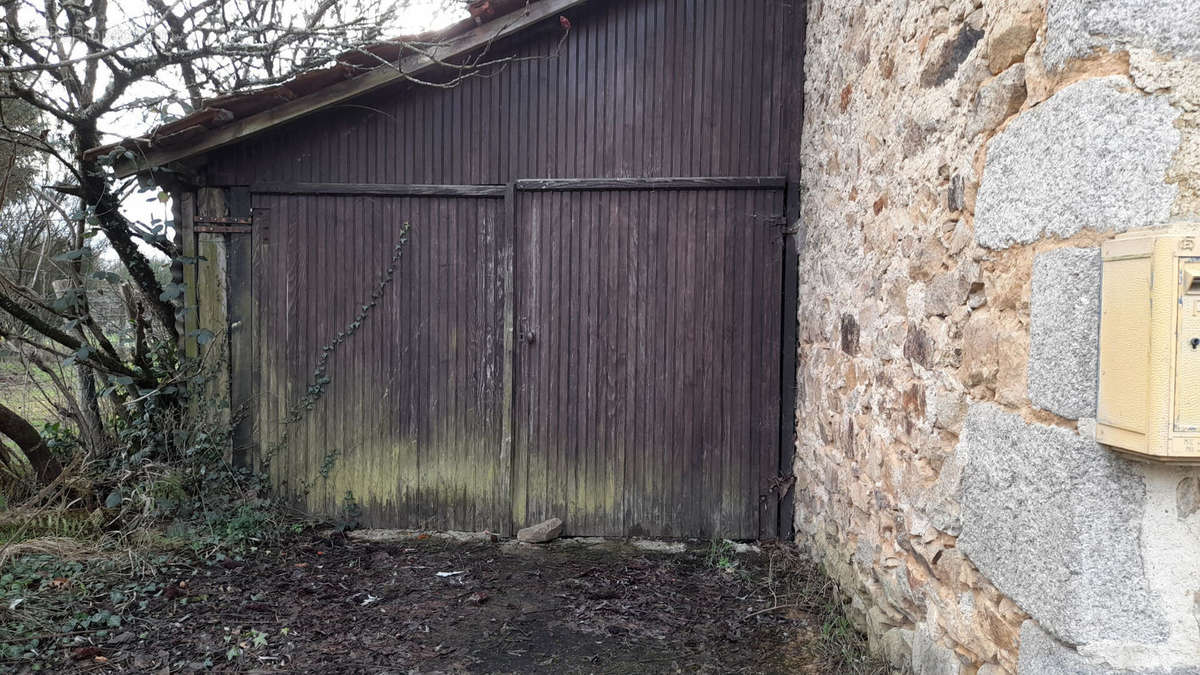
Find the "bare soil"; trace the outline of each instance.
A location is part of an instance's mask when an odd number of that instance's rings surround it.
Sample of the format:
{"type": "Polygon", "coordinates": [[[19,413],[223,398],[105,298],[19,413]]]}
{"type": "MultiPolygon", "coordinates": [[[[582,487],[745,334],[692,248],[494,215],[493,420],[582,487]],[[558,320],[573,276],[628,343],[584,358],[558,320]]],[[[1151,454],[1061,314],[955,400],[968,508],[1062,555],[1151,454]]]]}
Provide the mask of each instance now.
{"type": "MultiPolygon", "coordinates": [[[[683,553],[652,553],[619,543],[537,546],[489,542],[462,543],[431,538],[385,543],[361,543],[338,536],[312,537],[242,559],[156,566],[159,589],[117,629],[60,640],[49,670],[84,672],[216,672],[425,673],[605,673],[694,672],[702,673],[873,672],[853,643],[829,646],[829,626],[841,631],[845,620],[829,613],[829,589],[815,569],[795,562],[798,556],[782,548],[743,554],[700,546],[683,553]]],[[[86,612],[105,604],[104,595],[96,594],[86,612]]]]}

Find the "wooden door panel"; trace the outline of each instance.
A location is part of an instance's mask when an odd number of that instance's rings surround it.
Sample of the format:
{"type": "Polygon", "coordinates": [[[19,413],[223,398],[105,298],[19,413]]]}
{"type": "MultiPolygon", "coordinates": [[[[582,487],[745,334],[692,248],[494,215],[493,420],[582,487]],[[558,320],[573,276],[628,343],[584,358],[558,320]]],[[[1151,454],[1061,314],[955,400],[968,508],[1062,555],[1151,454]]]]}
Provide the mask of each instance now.
{"type": "Polygon", "coordinates": [[[515,527],[553,516],[563,518],[568,533],[611,536],[726,536],[750,538],[774,535],[777,509],[773,498],[761,501],[778,469],[783,192],[772,189],[517,191],[517,317],[514,496],[515,527]]]}

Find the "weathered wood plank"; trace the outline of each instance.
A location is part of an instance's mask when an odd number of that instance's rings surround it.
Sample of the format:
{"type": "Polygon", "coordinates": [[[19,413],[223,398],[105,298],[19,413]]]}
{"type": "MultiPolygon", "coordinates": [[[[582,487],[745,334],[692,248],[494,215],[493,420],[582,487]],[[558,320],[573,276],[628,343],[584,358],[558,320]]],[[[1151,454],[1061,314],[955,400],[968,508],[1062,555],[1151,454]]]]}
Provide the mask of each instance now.
{"type": "Polygon", "coordinates": [[[786,185],[786,178],[779,176],[742,176],[738,177],[689,177],[596,178],[523,179],[516,181],[516,189],[522,191],[614,191],[637,190],[691,190],[708,188],[715,189],[780,189],[786,185]]]}
{"type": "MultiPolygon", "coordinates": [[[[197,329],[211,332],[213,340],[197,348],[210,377],[204,405],[215,406],[216,423],[226,427],[230,422],[230,389],[228,317],[228,263],[225,234],[196,233],[196,250],[200,260],[196,266],[197,329]]],[[[225,216],[227,209],[225,191],[220,188],[201,188],[197,195],[196,220],[225,216]]],[[[232,462],[232,445],[227,450],[227,459],[232,462]]],[[[196,337],[186,336],[184,338],[196,343],[196,337]]]]}
{"type": "MultiPolygon", "coordinates": [[[[249,466],[257,452],[254,446],[254,430],[257,426],[256,384],[261,370],[257,347],[257,309],[255,302],[257,272],[253,264],[254,242],[248,228],[246,233],[232,234],[227,243],[228,265],[228,315],[230,354],[230,407],[234,426],[232,432],[233,456],[235,466],[249,466]]],[[[249,218],[251,214],[250,193],[246,187],[236,187],[229,190],[229,212],[233,217],[249,218]]]]}
{"type": "Polygon", "coordinates": [[[504,228],[492,241],[501,241],[501,247],[497,260],[503,316],[503,345],[501,355],[501,432],[499,480],[496,489],[501,498],[498,508],[503,508],[508,512],[506,535],[524,526],[525,512],[525,492],[527,486],[523,479],[516,481],[516,463],[514,459],[514,404],[515,400],[514,375],[518,355],[516,351],[515,285],[514,270],[517,225],[515,186],[509,185],[506,190],[504,209],[498,227],[504,228]]]}
{"type": "Polygon", "coordinates": [[[424,184],[377,184],[286,182],[262,182],[253,184],[252,189],[254,193],[265,194],[376,196],[436,196],[457,197],[504,198],[508,189],[505,185],[446,185],[424,184]]]}

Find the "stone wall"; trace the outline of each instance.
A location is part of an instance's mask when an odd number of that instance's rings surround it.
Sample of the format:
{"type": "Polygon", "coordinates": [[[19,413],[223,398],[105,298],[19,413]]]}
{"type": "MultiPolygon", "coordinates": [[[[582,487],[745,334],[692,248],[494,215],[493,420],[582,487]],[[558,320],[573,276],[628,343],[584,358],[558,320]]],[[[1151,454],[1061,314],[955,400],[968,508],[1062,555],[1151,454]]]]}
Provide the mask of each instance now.
{"type": "Polygon", "coordinates": [[[797,538],[841,585],[873,648],[918,673],[1000,673],[1200,672],[1200,469],[1129,462],[1094,442],[1100,243],[1115,233],[1200,214],[1200,0],[812,0],[808,6],[802,229],[796,515],[797,538]]]}

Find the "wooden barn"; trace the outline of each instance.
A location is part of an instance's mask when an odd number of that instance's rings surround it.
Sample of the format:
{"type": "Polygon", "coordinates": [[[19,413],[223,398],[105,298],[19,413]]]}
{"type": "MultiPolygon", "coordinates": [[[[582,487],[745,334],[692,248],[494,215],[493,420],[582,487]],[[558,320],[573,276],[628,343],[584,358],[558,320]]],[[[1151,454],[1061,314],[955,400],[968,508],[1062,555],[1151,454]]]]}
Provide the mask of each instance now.
{"type": "Polygon", "coordinates": [[[369,526],[502,532],[557,515],[572,535],[765,538],[789,535],[795,387],[795,288],[804,16],[803,0],[486,0],[473,4],[474,19],[452,27],[425,48],[396,42],[342,56],[336,65],[266,90],[227,95],[141,139],[126,140],[118,174],[146,173],[174,194],[182,243],[203,260],[184,269],[194,328],[211,329],[226,352],[236,459],[269,469],[277,488],[311,510],[335,514],[350,494],[369,526]]]}

